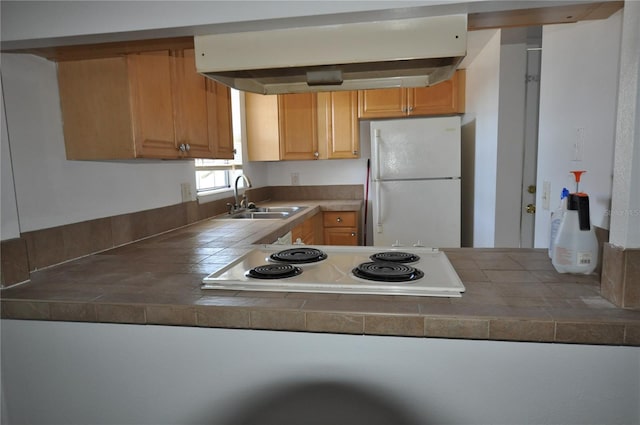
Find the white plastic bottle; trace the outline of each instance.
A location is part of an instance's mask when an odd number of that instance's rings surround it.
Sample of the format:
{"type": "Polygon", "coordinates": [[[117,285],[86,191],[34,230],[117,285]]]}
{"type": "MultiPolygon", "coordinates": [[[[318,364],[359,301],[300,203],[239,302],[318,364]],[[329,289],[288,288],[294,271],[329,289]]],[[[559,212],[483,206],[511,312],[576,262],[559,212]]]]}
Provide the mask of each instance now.
{"type": "Polygon", "coordinates": [[[583,193],[573,193],[568,196],[567,210],[564,215],[557,233],[553,252],[552,263],[555,269],[560,273],[567,273],[588,274],[594,271],[598,262],[598,245],[594,230],[590,223],[589,216],[589,203],[588,196],[583,193]]]}
{"type": "Polygon", "coordinates": [[[549,258],[552,259],[555,245],[555,239],[560,225],[563,217],[566,210],[567,203],[567,199],[569,192],[567,188],[563,188],[561,195],[561,199],[558,208],[551,213],[550,224],[550,235],[548,253],[549,258]]]}

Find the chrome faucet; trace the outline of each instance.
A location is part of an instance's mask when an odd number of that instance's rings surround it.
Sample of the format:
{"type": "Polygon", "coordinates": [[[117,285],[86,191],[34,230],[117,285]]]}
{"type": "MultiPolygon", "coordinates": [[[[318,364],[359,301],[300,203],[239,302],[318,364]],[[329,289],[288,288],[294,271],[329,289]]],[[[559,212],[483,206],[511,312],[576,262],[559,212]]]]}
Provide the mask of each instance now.
{"type": "Polygon", "coordinates": [[[238,183],[242,177],[243,181],[244,179],[245,190],[252,187],[251,181],[246,175],[242,174],[236,178],[234,186],[234,196],[235,202],[234,209],[244,208],[246,205],[246,197],[243,192],[242,201],[239,202],[238,191],[238,183]]]}

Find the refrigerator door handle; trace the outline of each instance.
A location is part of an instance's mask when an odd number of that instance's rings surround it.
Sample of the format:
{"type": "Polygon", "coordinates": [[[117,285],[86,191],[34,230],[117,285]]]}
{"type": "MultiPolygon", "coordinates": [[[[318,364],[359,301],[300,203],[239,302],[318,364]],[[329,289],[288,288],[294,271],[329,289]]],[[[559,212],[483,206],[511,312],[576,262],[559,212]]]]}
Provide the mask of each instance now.
{"type": "Polygon", "coordinates": [[[380,129],[374,129],[374,154],[375,158],[374,165],[375,168],[374,177],[375,182],[380,180],[380,151],[379,147],[380,141],[380,129]]]}
{"type": "Polygon", "coordinates": [[[376,229],[377,233],[382,233],[382,226],[381,207],[382,203],[381,196],[381,188],[380,190],[381,183],[378,181],[375,182],[376,186],[376,203],[375,201],[376,209],[377,224],[376,229]]]}

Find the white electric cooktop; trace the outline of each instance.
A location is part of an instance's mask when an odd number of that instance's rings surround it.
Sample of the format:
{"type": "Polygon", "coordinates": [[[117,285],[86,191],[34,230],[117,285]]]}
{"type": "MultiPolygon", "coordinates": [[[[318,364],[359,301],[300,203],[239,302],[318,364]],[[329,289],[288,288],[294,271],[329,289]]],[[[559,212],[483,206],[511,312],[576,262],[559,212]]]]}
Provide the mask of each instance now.
{"type": "Polygon", "coordinates": [[[400,295],[447,297],[460,297],[465,288],[445,253],[436,249],[419,247],[397,247],[392,248],[376,247],[284,245],[261,245],[230,264],[203,279],[202,289],[218,290],[300,292],[351,294],[400,295]],[[377,255],[382,259],[372,259],[371,255],[377,255]]]}

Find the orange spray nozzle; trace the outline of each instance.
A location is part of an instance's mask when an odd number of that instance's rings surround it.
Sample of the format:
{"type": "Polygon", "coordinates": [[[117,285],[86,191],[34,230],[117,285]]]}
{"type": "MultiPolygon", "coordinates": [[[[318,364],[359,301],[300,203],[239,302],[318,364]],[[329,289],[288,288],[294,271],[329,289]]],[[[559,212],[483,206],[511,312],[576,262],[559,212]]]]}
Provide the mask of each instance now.
{"type": "Polygon", "coordinates": [[[579,193],[578,187],[581,179],[581,175],[587,172],[584,170],[576,170],[572,171],[569,171],[574,174],[576,185],[576,193],[579,193]]]}

